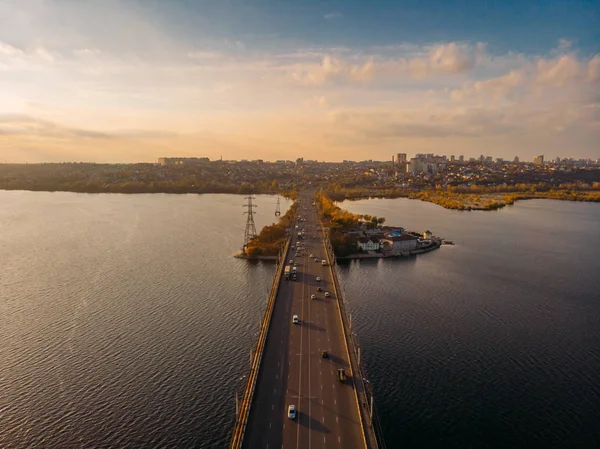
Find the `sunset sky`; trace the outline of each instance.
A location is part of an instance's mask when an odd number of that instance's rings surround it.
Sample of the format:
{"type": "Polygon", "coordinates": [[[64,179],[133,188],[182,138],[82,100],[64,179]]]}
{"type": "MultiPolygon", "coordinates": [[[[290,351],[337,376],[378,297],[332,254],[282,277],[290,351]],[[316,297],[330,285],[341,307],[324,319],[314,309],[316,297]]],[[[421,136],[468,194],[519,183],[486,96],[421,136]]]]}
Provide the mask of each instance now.
{"type": "Polygon", "coordinates": [[[487,1],[317,0],[0,0],[0,162],[39,162],[72,161],[117,162],[155,161],[159,156],[203,156],[228,159],[296,159],[338,160],[390,159],[393,153],[431,153],[530,159],[534,156],[600,158],[600,7],[597,1],[505,1],[492,3],[487,1]]]}

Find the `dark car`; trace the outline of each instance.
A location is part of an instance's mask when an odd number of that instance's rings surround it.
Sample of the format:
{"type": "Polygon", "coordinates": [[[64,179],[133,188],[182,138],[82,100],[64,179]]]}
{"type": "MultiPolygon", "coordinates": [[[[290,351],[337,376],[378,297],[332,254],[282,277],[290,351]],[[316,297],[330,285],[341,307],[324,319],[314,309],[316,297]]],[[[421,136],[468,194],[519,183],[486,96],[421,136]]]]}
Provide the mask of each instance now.
{"type": "Polygon", "coordinates": [[[323,290],[322,287],[317,287],[317,291],[320,292],[323,290]]]}
{"type": "Polygon", "coordinates": [[[322,351],[321,352],[322,358],[329,358],[329,356],[328,351],[324,351],[326,350],[322,351]]]}

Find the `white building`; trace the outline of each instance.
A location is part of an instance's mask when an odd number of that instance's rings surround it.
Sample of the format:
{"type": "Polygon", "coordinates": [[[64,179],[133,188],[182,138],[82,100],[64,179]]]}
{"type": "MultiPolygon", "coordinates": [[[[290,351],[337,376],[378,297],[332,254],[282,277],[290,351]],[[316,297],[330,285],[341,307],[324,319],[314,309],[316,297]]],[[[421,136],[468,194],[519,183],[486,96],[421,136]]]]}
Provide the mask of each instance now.
{"type": "Polygon", "coordinates": [[[423,233],[423,238],[426,239],[430,239],[432,238],[432,234],[431,231],[427,230],[423,233]]]}
{"type": "Polygon", "coordinates": [[[362,251],[377,251],[380,249],[380,245],[379,240],[370,238],[358,238],[357,243],[358,247],[362,249],[362,251]]]}

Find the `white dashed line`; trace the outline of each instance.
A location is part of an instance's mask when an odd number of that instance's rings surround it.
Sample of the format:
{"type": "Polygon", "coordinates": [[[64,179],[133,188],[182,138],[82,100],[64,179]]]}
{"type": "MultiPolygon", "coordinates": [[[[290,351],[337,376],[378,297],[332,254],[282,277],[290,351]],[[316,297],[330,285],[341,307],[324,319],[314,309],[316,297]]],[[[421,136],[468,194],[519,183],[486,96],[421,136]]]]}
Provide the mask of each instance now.
{"type": "Polygon", "coordinates": [[[336,422],[339,422],[339,420],[337,416],[336,417],[336,422]]]}
{"type": "Polygon", "coordinates": [[[274,410],[274,403],[272,406],[272,410],[274,410]]]}

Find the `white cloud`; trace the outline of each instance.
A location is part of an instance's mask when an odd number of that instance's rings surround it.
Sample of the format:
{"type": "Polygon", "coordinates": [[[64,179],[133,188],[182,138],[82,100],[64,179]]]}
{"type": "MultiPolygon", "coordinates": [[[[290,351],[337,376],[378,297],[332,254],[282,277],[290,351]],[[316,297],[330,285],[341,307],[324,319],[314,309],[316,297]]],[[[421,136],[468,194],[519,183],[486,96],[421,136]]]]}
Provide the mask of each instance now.
{"type": "MultiPolygon", "coordinates": [[[[346,151],[368,148],[375,153],[417,142],[422,149],[430,145],[441,151],[453,145],[462,149],[478,148],[487,135],[496,137],[519,154],[524,137],[537,133],[550,140],[559,129],[561,138],[572,138],[582,155],[597,151],[600,126],[599,108],[600,54],[591,58],[580,56],[570,41],[563,40],[546,56],[513,53],[491,54],[484,43],[443,42],[427,45],[408,43],[360,49],[299,46],[292,42],[269,43],[269,50],[232,39],[198,39],[193,45],[176,39],[159,21],[152,6],[141,8],[138,3],[116,0],[97,2],[67,2],[52,0],[0,0],[0,114],[21,113],[21,118],[1,122],[0,152],[17,146],[16,139],[40,139],[34,143],[45,145],[41,136],[55,136],[76,151],[82,140],[112,144],[125,136],[113,130],[122,127],[136,129],[150,140],[164,139],[165,148],[209,148],[211,142],[227,148],[248,148],[248,138],[253,148],[290,149],[289,152],[330,150],[346,159],[355,155],[346,151]],[[177,146],[152,129],[188,135],[185,145],[177,146]],[[218,136],[213,138],[190,136],[200,125],[218,136]],[[233,122],[238,140],[224,139],[232,133],[233,122]],[[9,20],[11,10],[19,11],[9,20]]],[[[536,140],[526,141],[536,153],[536,140]]]]}
{"type": "Polygon", "coordinates": [[[549,85],[557,87],[560,87],[578,80],[582,77],[582,66],[576,58],[568,55],[565,55],[553,60],[549,60],[541,59],[537,61],[536,72],[537,70],[537,77],[536,81],[541,84],[549,85]]]}

